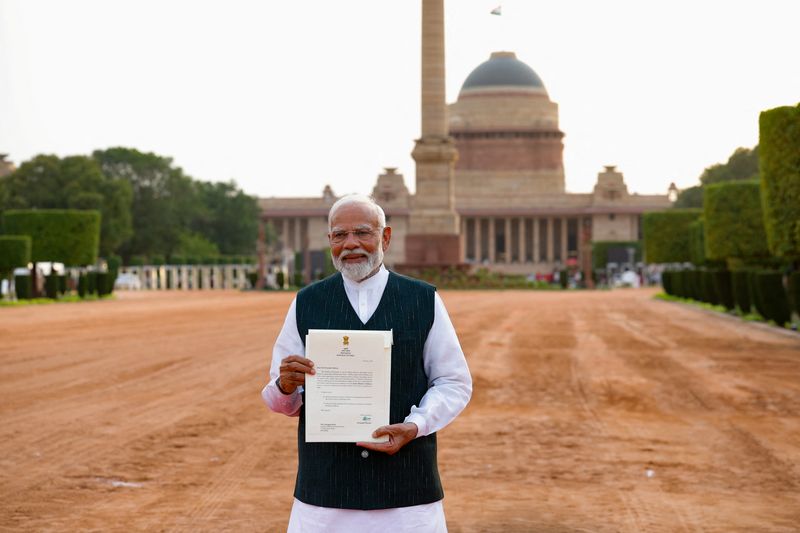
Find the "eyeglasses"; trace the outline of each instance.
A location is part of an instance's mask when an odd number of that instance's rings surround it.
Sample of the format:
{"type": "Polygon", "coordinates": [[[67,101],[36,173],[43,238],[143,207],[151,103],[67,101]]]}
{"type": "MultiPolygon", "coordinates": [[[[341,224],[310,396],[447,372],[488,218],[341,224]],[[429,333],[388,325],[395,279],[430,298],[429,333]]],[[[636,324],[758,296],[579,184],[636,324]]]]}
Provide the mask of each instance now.
{"type": "Polygon", "coordinates": [[[349,234],[352,234],[359,242],[368,242],[375,236],[376,232],[368,229],[357,229],[348,231],[342,230],[337,230],[330,233],[330,241],[336,244],[340,244],[346,241],[349,234]]]}

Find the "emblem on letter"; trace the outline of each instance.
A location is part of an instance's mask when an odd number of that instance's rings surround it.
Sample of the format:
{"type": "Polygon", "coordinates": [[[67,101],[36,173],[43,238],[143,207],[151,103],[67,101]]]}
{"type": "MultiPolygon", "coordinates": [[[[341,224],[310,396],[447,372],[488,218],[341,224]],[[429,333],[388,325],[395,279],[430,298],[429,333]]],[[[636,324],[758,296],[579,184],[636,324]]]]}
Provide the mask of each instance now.
{"type": "Polygon", "coordinates": [[[343,336],[343,344],[344,346],[348,346],[349,344],[349,336],[343,336]]]}

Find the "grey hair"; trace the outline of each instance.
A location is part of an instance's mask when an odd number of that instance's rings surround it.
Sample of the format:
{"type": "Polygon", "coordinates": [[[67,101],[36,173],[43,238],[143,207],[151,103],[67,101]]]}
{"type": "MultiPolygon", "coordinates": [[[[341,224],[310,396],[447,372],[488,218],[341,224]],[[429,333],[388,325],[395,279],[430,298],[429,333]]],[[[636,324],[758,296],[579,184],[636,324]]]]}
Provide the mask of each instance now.
{"type": "Polygon", "coordinates": [[[343,207],[349,205],[361,205],[366,206],[374,212],[378,220],[379,229],[386,227],[386,218],[384,210],[381,207],[372,197],[361,194],[348,194],[337,200],[331,207],[328,216],[328,226],[330,232],[331,226],[331,221],[338,210],[343,207]]]}

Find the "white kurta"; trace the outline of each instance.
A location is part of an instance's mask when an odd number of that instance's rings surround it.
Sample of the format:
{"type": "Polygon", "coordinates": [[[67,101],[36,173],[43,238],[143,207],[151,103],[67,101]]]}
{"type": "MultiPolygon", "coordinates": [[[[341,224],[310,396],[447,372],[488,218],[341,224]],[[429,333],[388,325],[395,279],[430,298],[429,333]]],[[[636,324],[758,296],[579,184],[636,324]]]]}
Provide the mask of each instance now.
{"type": "MultiPolygon", "coordinates": [[[[435,296],[434,321],[423,349],[423,363],[430,387],[418,405],[412,407],[404,422],[414,422],[418,428],[418,437],[434,433],[449,424],[465,407],[471,397],[472,383],[466,361],[448,314],[438,292],[435,296]]],[[[357,531],[446,532],[446,524],[441,501],[410,507],[366,511],[320,507],[306,504],[295,499],[288,527],[290,533],[318,531],[352,533],[357,531]]],[[[274,345],[269,383],[262,391],[262,397],[271,410],[290,416],[298,416],[302,402],[300,387],[290,395],[283,395],[275,385],[282,359],[289,355],[305,355],[305,349],[297,329],[295,310],[296,298],[290,306],[282,329],[274,345]]],[[[344,286],[349,302],[363,323],[367,322],[376,310],[389,278],[389,273],[382,265],[379,272],[359,284],[343,276],[344,286]]]]}

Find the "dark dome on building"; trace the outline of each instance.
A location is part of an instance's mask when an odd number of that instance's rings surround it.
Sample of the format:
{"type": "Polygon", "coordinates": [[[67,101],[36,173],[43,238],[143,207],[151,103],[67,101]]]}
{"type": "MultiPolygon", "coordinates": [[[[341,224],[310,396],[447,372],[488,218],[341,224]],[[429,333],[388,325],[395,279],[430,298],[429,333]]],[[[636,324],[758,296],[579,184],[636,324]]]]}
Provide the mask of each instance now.
{"type": "Polygon", "coordinates": [[[481,64],[471,72],[463,84],[461,90],[462,92],[497,87],[511,87],[539,92],[546,92],[541,78],[525,63],[517,59],[514,52],[493,52],[488,60],[481,64]]]}

